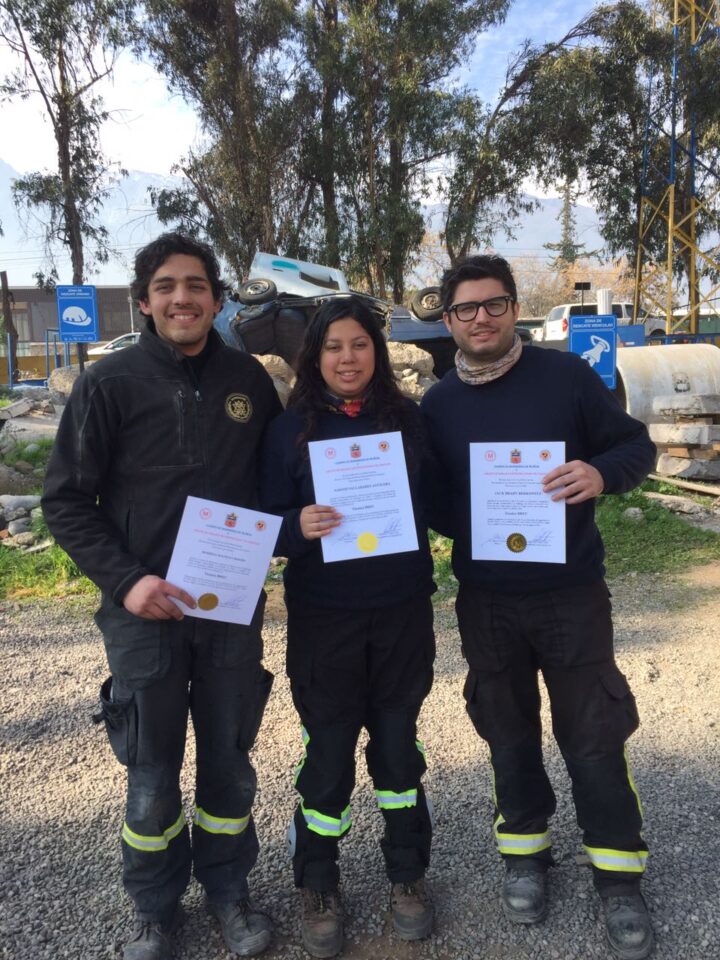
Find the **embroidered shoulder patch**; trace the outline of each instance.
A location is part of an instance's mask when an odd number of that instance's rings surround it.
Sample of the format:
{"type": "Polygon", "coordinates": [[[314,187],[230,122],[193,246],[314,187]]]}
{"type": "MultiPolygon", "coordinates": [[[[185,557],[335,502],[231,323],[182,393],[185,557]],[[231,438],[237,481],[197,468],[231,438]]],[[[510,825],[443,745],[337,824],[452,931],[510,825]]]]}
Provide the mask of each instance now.
{"type": "Polygon", "coordinates": [[[253,409],[250,399],[245,395],[237,393],[232,393],[226,398],[225,405],[225,411],[230,418],[238,422],[245,423],[249,421],[252,415],[253,409]]]}

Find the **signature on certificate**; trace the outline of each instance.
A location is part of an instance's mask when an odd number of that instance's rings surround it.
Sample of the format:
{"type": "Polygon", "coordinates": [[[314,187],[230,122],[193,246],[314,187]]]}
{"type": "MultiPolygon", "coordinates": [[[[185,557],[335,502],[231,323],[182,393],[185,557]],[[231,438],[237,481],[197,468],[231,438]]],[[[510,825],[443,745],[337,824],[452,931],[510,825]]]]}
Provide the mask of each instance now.
{"type": "MultiPolygon", "coordinates": [[[[529,538],[527,541],[527,546],[548,546],[552,541],[552,531],[547,531],[529,538]]],[[[491,538],[487,539],[482,543],[499,544],[506,544],[506,537],[500,534],[496,534],[491,538]]]]}

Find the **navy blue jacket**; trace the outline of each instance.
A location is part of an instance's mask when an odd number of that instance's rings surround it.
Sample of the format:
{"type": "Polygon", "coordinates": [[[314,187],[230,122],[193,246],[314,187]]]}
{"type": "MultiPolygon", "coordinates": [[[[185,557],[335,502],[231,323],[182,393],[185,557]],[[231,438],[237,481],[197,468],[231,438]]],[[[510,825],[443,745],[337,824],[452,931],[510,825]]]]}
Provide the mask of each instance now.
{"type": "MultiPolygon", "coordinates": [[[[415,551],[324,564],[320,540],[305,540],[300,528],[301,507],[316,503],[306,445],[298,446],[298,439],[305,429],[304,417],[291,408],[271,423],[266,434],[261,461],[260,491],[262,510],[284,517],[275,553],[288,557],[284,578],[287,600],[313,607],[333,609],[368,609],[400,603],[418,594],[429,595],[435,588],[432,578],[432,563],[420,493],[423,470],[428,470],[429,451],[419,410],[412,401],[407,400],[407,415],[416,430],[403,433],[407,466],[415,516],[419,549],[415,551]]],[[[318,414],[316,434],[311,439],[322,440],[380,432],[377,423],[365,412],[353,418],[329,409],[318,414]]]]}
{"type": "Polygon", "coordinates": [[[430,525],[453,539],[453,569],[459,581],[508,593],[536,592],[589,583],[604,576],[604,547],[594,519],[594,500],[566,507],[566,564],[552,564],[471,560],[469,443],[474,442],[498,442],[566,441],[566,461],[580,459],[593,465],[603,477],[605,493],[620,494],[637,486],[654,466],[655,448],[643,423],[629,416],[586,361],[573,354],[531,346],[524,348],[519,362],[504,375],[489,383],[473,387],[461,381],[454,369],[428,391],[421,404],[444,484],[434,499],[430,525]]]}

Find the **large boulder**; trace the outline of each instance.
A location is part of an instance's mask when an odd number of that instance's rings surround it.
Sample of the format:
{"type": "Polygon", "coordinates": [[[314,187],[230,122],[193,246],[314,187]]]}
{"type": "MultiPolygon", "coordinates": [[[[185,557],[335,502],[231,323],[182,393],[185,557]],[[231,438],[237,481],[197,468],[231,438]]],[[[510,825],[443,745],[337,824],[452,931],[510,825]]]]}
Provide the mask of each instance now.
{"type": "Polygon", "coordinates": [[[434,360],[431,354],[410,343],[402,343],[389,341],[387,345],[391,364],[394,370],[398,372],[408,369],[416,370],[421,376],[426,377],[433,375],[434,360]]]}
{"type": "Polygon", "coordinates": [[[54,403],[65,404],[71,392],[73,385],[79,374],[79,365],[72,365],[68,367],[60,367],[51,371],[48,381],[48,387],[51,401],[54,403]]]}
{"type": "Polygon", "coordinates": [[[273,379],[279,379],[283,381],[291,387],[295,381],[295,374],[291,367],[283,358],[273,354],[265,354],[261,355],[253,355],[257,359],[273,379]]]}

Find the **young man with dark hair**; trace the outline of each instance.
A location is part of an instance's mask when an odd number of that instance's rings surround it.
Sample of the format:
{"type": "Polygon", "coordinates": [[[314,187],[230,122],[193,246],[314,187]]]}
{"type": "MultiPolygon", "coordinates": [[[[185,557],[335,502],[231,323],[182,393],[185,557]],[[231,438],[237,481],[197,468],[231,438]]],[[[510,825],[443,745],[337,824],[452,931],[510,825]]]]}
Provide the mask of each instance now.
{"type": "Polygon", "coordinates": [[[179,903],[192,871],[206,890],[210,911],[218,918],[229,949],[248,956],[261,952],[270,943],[270,921],[249,906],[247,877],[257,858],[258,846],[251,810],[257,780],[248,755],[259,726],[273,677],[262,667],[262,598],[248,627],[183,616],[173,597],[194,608],[194,598],[164,578],[187,495],[255,508],[257,504],[256,456],[266,423],[282,410],[270,377],[253,357],[225,346],[212,325],[225,289],[211,248],[179,234],[165,234],[138,252],[133,290],[147,323],[138,344],[90,365],[77,381],[63,415],[47,473],[42,507],[54,538],[101,589],[101,603],[95,619],[103,635],[111,675],[101,688],[101,711],[114,753],[127,770],[127,806],[122,838],[124,885],[135,906],[135,927],[124,949],[124,960],[166,960],[173,956],[172,935],[181,917],[179,903]],[[189,713],[192,717],[197,747],[196,804],[191,838],[183,812],[179,781],[189,713]]]}
{"type": "Polygon", "coordinates": [[[538,670],[542,671],[550,701],[554,733],[571,778],[578,820],[604,909],[609,946],[620,960],[640,960],[651,952],[654,935],[639,887],[647,855],[640,804],[625,753],[625,741],[639,725],[634,698],[614,659],[610,598],[604,580],[603,545],[594,520],[594,499],[602,493],[622,493],[635,487],[653,467],[655,451],[643,424],[627,415],[588,363],[575,355],[522,344],[514,329],[519,313],[516,287],[509,265],[499,256],[472,256],[447,271],[442,282],[444,320],[457,345],[456,367],[427,393],[421,404],[448,488],[443,499],[447,512],[430,523],[453,540],[453,568],[460,585],[456,605],[462,648],[469,668],[464,692],[469,716],[490,748],[495,790],[494,832],[506,869],[501,898],[506,915],[518,924],[539,922],[546,914],[546,870],[552,862],[548,821],[555,809],[555,797],[543,765],[538,670]],[[470,443],[539,442],[565,441],[566,461],[542,477],[543,491],[566,506],[566,563],[548,563],[473,559],[471,532],[470,443]]]}

